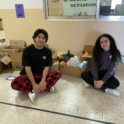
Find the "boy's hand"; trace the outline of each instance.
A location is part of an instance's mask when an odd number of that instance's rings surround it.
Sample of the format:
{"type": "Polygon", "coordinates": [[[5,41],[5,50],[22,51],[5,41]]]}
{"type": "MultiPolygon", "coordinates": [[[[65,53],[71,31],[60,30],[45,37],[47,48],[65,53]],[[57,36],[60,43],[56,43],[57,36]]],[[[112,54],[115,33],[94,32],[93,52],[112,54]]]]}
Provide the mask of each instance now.
{"type": "Polygon", "coordinates": [[[42,91],[46,89],[46,81],[45,80],[41,80],[40,84],[39,82],[40,90],[42,91]]]}
{"type": "Polygon", "coordinates": [[[36,85],[33,85],[33,92],[37,94],[41,93],[40,92],[40,86],[38,84],[34,84],[36,85]]]}

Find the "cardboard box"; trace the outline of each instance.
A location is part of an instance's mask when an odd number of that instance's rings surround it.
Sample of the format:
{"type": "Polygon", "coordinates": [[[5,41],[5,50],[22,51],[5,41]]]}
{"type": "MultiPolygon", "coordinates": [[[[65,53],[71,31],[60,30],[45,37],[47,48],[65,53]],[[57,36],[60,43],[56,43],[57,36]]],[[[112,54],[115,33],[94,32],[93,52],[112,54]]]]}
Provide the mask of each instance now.
{"type": "Polygon", "coordinates": [[[89,56],[81,56],[81,61],[86,60],[84,61],[88,61],[87,71],[88,70],[92,69],[91,68],[91,63],[92,57],[93,47],[95,46],[91,45],[85,45],[84,47],[84,51],[83,49],[82,53],[85,51],[89,53],[91,55],[89,56]]]}
{"type": "Polygon", "coordinates": [[[7,65],[9,64],[11,60],[6,51],[4,51],[5,47],[6,46],[2,46],[1,48],[0,46],[0,72],[2,72],[5,68],[9,67],[7,65]],[[5,55],[5,53],[6,53],[6,54],[5,55]]]}
{"type": "Polygon", "coordinates": [[[50,66],[50,70],[59,70],[59,61],[55,61],[51,67],[50,66]]]}
{"type": "Polygon", "coordinates": [[[0,74],[6,67],[6,65],[0,61],[0,74]]]}
{"type": "Polygon", "coordinates": [[[68,65],[64,66],[60,65],[60,72],[63,74],[72,76],[76,77],[80,77],[82,72],[83,72],[87,69],[86,68],[82,68],[70,66],[66,66],[68,65]]]}
{"type": "Polygon", "coordinates": [[[22,52],[23,54],[23,52],[25,48],[26,47],[22,48],[19,48],[19,52],[22,52]]]}
{"type": "Polygon", "coordinates": [[[86,70],[90,70],[92,65],[91,62],[92,58],[88,58],[86,57],[87,58],[84,57],[80,59],[82,60],[80,61],[87,61],[88,63],[86,70]]]}
{"type": "Polygon", "coordinates": [[[22,63],[22,53],[20,52],[13,52],[13,54],[12,52],[10,56],[12,61],[19,61],[20,62],[21,61],[22,63]]]}
{"type": "Polygon", "coordinates": [[[21,48],[26,47],[26,42],[23,40],[10,40],[10,48],[21,48]]]}
{"type": "Polygon", "coordinates": [[[15,49],[7,49],[3,48],[5,49],[0,50],[0,56],[1,60],[0,61],[6,65],[8,65],[11,61],[10,54],[13,52],[15,52],[15,49]],[[2,58],[1,59],[1,57],[2,57],[2,58]]]}
{"type": "Polygon", "coordinates": [[[1,50],[5,53],[9,53],[16,52],[16,49],[11,49],[8,47],[1,50]]]}
{"type": "Polygon", "coordinates": [[[10,54],[13,52],[15,52],[15,49],[11,49],[7,47],[3,46],[5,47],[0,47],[0,72],[2,72],[5,68],[9,67],[9,63],[11,62],[10,54]],[[2,58],[1,59],[1,57],[2,57],[2,58]]]}
{"type": "Polygon", "coordinates": [[[4,46],[0,46],[0,50],[4,49],[6,47],[4,46]]]}
{"type": "Polygon", "coordinates": [[[116,71],[124,71],[124,63],[119,63],[116,69],[116,71]]]}
{"type": "Polygon", "coordinates": [[[93,48],[95,46],[91,45],[85,45],[83,50],[82,53],[83,54],[85,51],[89,53],[90,55],[91,56],[87,56],[83,55],[83,57],[81,54],[81,57],[86,58],[92,58],[92,54],[93,48]]]}
{"type": "Polygon", "coordinates": [[[13,52],[15,53],[11,53],[11,57],[12,69],[18,71],[22,70],[23,66],[22,65],[22,53],[20,52],[13,52]]]}
{"type": "Polygon", "coordinates": [[[6,65],[7,65],[11,62],[11,58],[7,55],[5,55],[1,60],[1,62],[5,64],[6,65]]]}
{"type": "Polygon", "coordinates": [[[53,62],[58,60],[56,54],[57,53],[52,53],[52,60],[53,62]]]}
{"type": "Polygon", "coordinates": [[[21,71],[23,69],[22,62],[14,61],[12,61],[12,69],[16,71],[21,71]]]}
{"type": "MultiPolygon", "coordinates": [[[[11,55],[14,51],[14,53],[18,51],[20,47],[20,51],[23,51],[24,47],[26,46],[25,41],[19,40],[11,40],[10,42],[10,46],[3,48],[5,49],[0,50],[2,52],[6,55],[8,55],[6,54],[11,55]],[[22,46],[22,50],[21,48],[22,46]]],[[[11,61],[11,58],[8,56],[4,56],[1,60],[4,64],[8,65],[11,61]]],[[[17,58],[18,58],[18,57],[17,56],[17,58]]]]}

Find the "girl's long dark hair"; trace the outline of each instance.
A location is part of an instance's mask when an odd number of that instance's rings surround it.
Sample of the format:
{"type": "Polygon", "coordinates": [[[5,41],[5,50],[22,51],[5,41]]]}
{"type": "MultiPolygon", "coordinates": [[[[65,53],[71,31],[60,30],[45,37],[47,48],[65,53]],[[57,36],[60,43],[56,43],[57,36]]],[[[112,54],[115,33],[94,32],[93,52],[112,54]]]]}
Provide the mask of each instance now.
{"type": "Polygon", "coordinates": [[[102,34],[101,37],[100,35],[96,41],[93,51],[93,58],[98,67],[100,67],[100,64],[101,54],[103,50],[101,47],[100,43],[100,39],[103,37],[107,37],[109,39],[110,43],[110,51],[112,55],[112,60],[113,62],[117,62],[119,58],[120,59],[121,59],[121,55],[119,50],[118,50],[114,39],[111,35],[107,34],[102,34]]]}

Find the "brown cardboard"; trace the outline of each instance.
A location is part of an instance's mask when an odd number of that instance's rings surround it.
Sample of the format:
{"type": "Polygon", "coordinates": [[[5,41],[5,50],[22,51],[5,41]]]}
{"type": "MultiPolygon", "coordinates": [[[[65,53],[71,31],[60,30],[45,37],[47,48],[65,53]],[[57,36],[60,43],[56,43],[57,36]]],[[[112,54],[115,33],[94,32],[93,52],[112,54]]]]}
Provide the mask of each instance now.
{"type": "Polygon", "coordinates": [[[6,67],[6,65],[0,61],[0,74],[6,67]]]}
{"type": "Polygon", "coordinates": [[[11,60],[12,64],[12,69],[18,71],[22,70],[23,66],[22,65],[22,53],[20,52],[15,52],[11,53],[11,57],[10,55],[12,62],[11,60]]]}
{"type": "Polygon", "coordinates": [[[70,66],[64,66],[60,65],[60,72],[63,74],[72,76],[76,77],[80,77],[82,72],[83,72],[87,69],[85,68],[81,68],[70,66]]]}
{"type": "Polygon", "coordinates": [[[83,51],[87,51],[88,53],[92,53],[93,49],[94,46],[92,45],[86,45],[85,44],[84,49],[83,51]]]}
{"type": "Polygon", "coordinates": [[[88,58],[86,57],[87,58],[83,57],[81,59],[81,63],[83,61],[87,61],[88,63],[86,70],[90,70],[91,68],[91,62],[92,58],[88,58]]]}
{"type": "Polygon", "coordinates": [[[116,69],[116,71],[124,71],[124,63],[119,63],[116,69]]]}
{"type": "Polygon", "coordinates": [[[26,47],[26,42],[23,40],[10,40],[10,48],[17,48],[26,47]]]}
{"type": "Polygon", "coordinates": [[[11,53],[16,51],[17,50],[13,49],[5,48],[7,49],[3,49],[1,50],[5,53],[11,53]]]}
{"type": "Polygon", "coordinates": [[[52,58],[53,62],[58,60],[56,54],[57,53],[52,53],[52,58]]]}
{"type": "Polygon", "coordinates": [[[91,45],[85,45],[83,50],[82,53],[83,55],[84,51],[85,51],[89,53],[91,55],[89,56],[82,56],[80,57],[87,58],[92,58],[92,54],[93,48],[95,46],[91,45]]]}
{"type": "Polygon", "coordinates": [[[0,72],[2,72],[6,67],[10,67],[5,65],[9,65],[9,64],[11,61],[11,59],[8,55],[12,54],[10,53],[17,51],[14,49],[10,49],[10,47],[0,47],[0,52],[1,50],[2,57],[0,61],[0,72]]]}
{"type": "Polygon", "coordinates": [[[17,71],[21,71],[23,69],[22,62],[20,61],[21,62],[17,61],[12,61],[12,69],[17,71]]]}
{"type": "Polygon", "coordinates": [[[86,70],[90,70],[91,68],[91,62],[93,49],[94,46],[92,45],[85,45],[84,47],[84,51],[83,49],[82,53],[85,51],[89,53],[90,54],[92,55],[90,56],[82,56],[81,54],[81,61],[85,60],[88,61],[88,65],[86,70]]]}
{"type": "Polygon", "coordinates": [[[4,49],[6,47],[4,46],[0,46],[0,50],[4,49]]]}
{"type": "Polygon", "coordinates": [[[23,54],[23,52],[25,48],[26,47],[22,48],[19,48],[19,52],[22,52],[23,54]]]}
{"type": "Polygon", "coordinates": [[[22,62],[22,53],[20,52],[13,52],[13,54],[12,52],[10,56],[12,61],[22,62]]]}
{"type": "Polygon", "coordinates": [[[59,70],[59,61],[55,61],[51,67],[50,66],[50,70],[59,70]]]}
{"type": "Polygon", "coordinates": [[[7,55],[5,56],[2,58],[1,57],[1,62],[5,64],[6,65],[7,65],[11,62],[11,58],[7,55]]]}

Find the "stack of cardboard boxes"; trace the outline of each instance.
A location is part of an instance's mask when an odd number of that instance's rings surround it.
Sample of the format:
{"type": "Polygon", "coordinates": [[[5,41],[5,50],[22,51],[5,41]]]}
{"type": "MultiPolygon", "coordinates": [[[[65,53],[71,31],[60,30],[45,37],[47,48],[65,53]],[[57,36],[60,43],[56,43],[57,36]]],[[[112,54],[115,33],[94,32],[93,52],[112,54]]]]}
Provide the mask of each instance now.
{"type": "Polygon", "coordinates": [[[1,53],[0,51],[0,55],[3,55],[0,60],[0,72],[2,72],[10,63],[11,61],[12,67],[14,70],[19,70],[21,69],[18,69],[22,67],[21,63],[22,59],[21,61],[22,57],[22,53],[18,51],[21,49],[21,50],[25,48],[26,46],[26,42],[22,40],[11,40],[10,42],[10,46],[7,47],[6,45],[5,47],[0,49],[1,53]],[[19,63],[19,67],[18,65],[17,63],[19,63]]]}
{"type": "MultiPolygon", "coordinates": [[[[2,55],[1,59],[0,60],[0,72],[2,72],[9,64],[11,65],[13,70],[18,71],[22,70],[23,66],[22,65],[22,55],[24,48],[25,50],[26,45],[25,41],[21,40],[11,40],[10,42],[10,46],[6,47],[1,47],[0,50],[1,51],[0,55],[2,55]]],[[[52,57],[53,61],[53,65],[51,66],[50,70],[59,70],[59,62],[56,58],[55,53],[53,53],[52,57]]],[[[49,47],[47,43],[45,46],[46,47],[48,48],[49,47]]]]}

